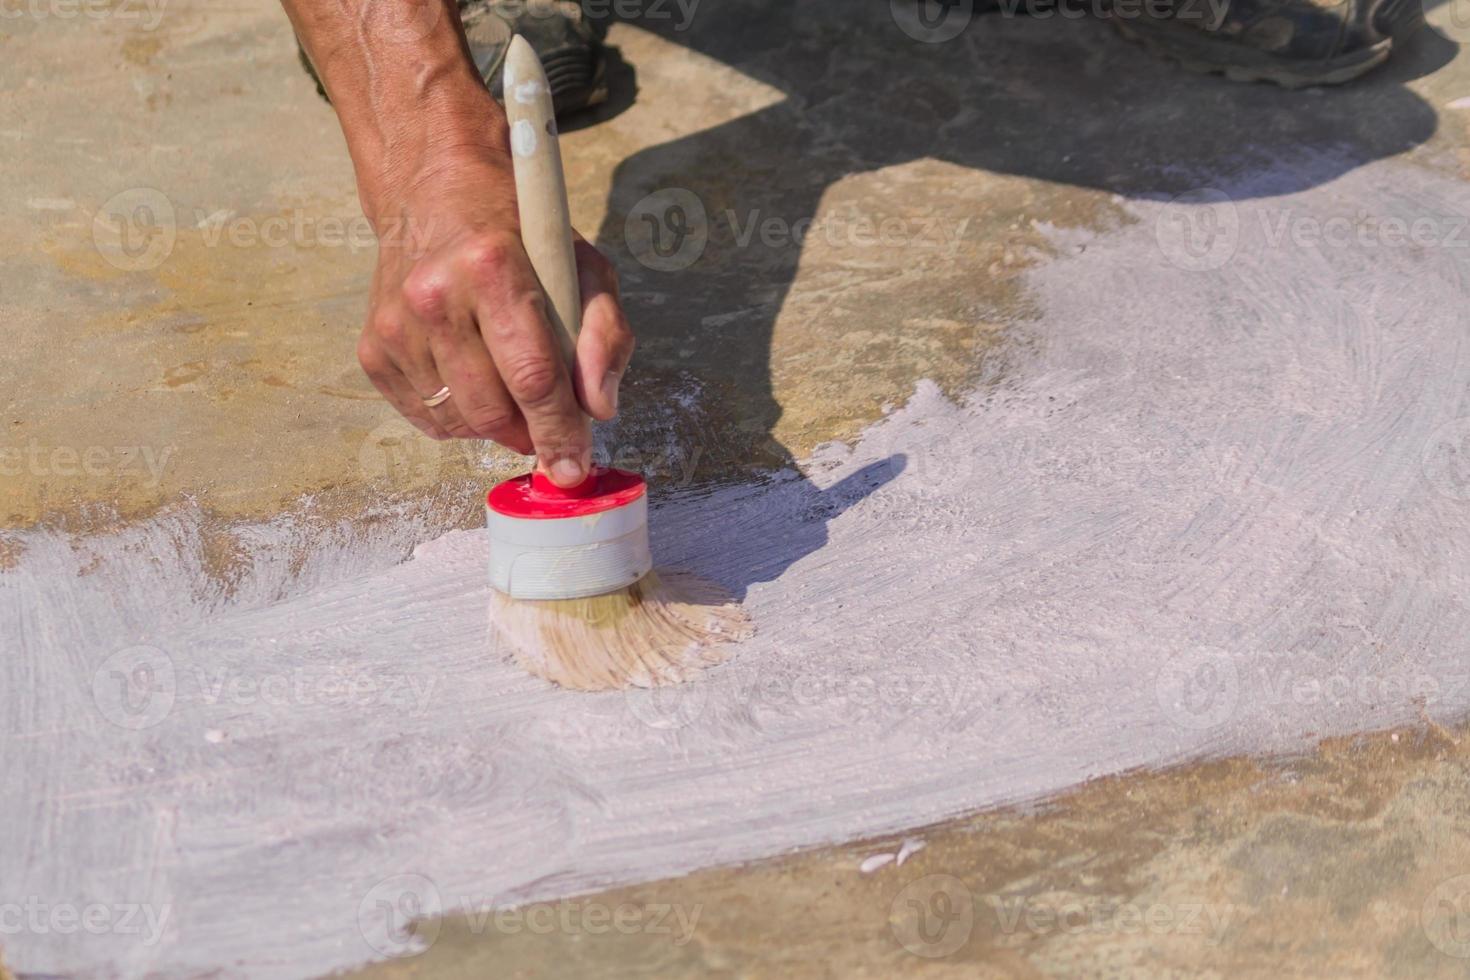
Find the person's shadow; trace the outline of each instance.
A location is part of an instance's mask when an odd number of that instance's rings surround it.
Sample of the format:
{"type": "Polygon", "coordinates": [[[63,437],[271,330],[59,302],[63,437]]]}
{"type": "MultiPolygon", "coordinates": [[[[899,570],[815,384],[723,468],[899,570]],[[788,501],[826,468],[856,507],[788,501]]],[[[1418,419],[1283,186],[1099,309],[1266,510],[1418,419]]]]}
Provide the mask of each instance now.
{"type": "MultiPolygon", "coordinates": [[[[636,24],[784,92],[784,100],[721,125],[639,151],[618,164],[598,242],[623,275],[625,307],[640,341],[622,421],[612,438],[642,447],[662,437],[681,443],[683,484],[742,482],[780,472],[796,480],[793,456],[773,435],[783,410],[773,395],[771,340],[805,250],[786,237],[771,242],[759,232],[759,221],[776,217],[788,230],[813,220],[829,188],[845,178],[926,158],[1029,180],[1017,192],[1055,185],[1094,189],[1128,198],[1162,199],[1250,176],[1248,197],[1296,192],[1426,141],[1438,126],[1434,110],[1403,84],[1448,62],[1456,46],[1428,28],[1377,71],[1347,86],[1299,91],[1190,74],[1124,40],[1100,19],[976,17],[954,38],[939,44],[916,40],[899,27],[888,3],[773,3],[766,0],[705,0],[682,31],[676,19],[640,19],[636,24]]],[[[825,497],[811,485],[791,513],[772,513],[770,535],[780,560],[710,568],[735,589],[776,577],[787,565],[826,543],[825,521],[897,473],[903,463],[870,467],[825,497]]],[[[833,301],[802,324],[819,341],[859,326],[879,331],[893,324],[858,324],[833,301]]],[[[834,293],[856,278],[890,276],[910,262],[902,245],[873,255],[868,268],[823,282],[834,293]]],[[[592,119],[615,114],[634,97],[633,70],[615,60],[610,104],[592,119]]],[[[952,268],[945,275],[986,277],[986,268],[952,268]]],[[[1004,236],[976,214],[978,234],[1004,236]]],[[[823,357],[819,342],[807,357],[823,357]]]]}

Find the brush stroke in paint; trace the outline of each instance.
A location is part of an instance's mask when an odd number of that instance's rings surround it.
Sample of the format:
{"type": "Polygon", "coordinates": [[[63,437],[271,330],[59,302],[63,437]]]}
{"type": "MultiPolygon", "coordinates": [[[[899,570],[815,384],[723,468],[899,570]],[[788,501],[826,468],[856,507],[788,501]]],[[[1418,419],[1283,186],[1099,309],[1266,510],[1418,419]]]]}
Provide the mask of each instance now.
{"type": "Polygon", "coordinates": [[[554,690],[488,654],[484,535],[460,530],[420,544],[405,563],[389,559],[419,528],[397,527],[398,540],[285,520],[237,531],[249,559],[227,598],[208,583],[199,531],[189,512],[88,540],[20,534],[20,559],[0,577],[0,619],[7,642],[0,699],[0,857],[9,903],[151,908],[161,933],[33,929],[5,936],[8,957],[21,971],[182,976],[224,968],[264,977],[317,974],[414,948],[393,910],[505,906],[920,825],[985,806],[1051,793],[1093,776],[1204,755],[1292,749],[1329,734],[1464,713],[1466,684],[1470,403],[1465,249],[1304,245],[1276,234],[1281,214],[1325,220],[1347,209],[1403,218],[1458,213],[1464,187],[1405,165],[1383,164],[1295,197],[1130,205],[1140,218],[1029,274],[1039,314],[1006,368],[957,405],[928,385],[852,447],[817,452],[804,479],[675,498],[653,515],[656,555],[740,591],[761,630],[730,663],[681,688],[596,695],[554,690]],[[1196,237],[1206,215],[1229,237],[1196,237]],[[826,547],[799,548],[825,521],[826,547]]]}

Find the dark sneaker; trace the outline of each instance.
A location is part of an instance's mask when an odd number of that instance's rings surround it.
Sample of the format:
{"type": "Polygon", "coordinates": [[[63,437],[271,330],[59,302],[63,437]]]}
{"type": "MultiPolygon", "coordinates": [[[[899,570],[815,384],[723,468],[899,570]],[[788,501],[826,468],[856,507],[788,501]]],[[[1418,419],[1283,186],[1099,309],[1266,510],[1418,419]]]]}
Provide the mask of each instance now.
{"type": "MultiPolygon", "coordinates": [[[[525,36],[542,61],[552,90],[555,112],[559,116],[602,103],[607,98],[606,63],[603,41],[605,30],[585,17],[580,4],[574,0],[459,0],[461,18],[473,60],[492,95],[503,103],[502,68],[509,41],[517,33],[525,36]]],[[[326,99],[325,89],[304,50],[298,48],[301,62],[317,85],[318,92],[326,99]]]]}
{"type": "Polygon", "coordinates": [[[525,36],[543,63],[552,91],[555,111],[559,116],[601,103],[607,98],[602,27],[587,18],[577,0],[459,0],[462,21],[474,63],[494,96],[503,102],[502,66],[511,39],[516,33],[525,36]]]}
{"type": "Polygon", "coordinates": [[[1110,17],[1123,35],[1191,70],[1223,74],[1232,80],[1273,82],[1288,88],[1345,82],[1364,74],[1387,59],[1393,46],[1402,43],[1425,23],[1421,0],[1164,0],[1168,12],[1160,14],[1157,1],[1115,0],[1110,17]]]}

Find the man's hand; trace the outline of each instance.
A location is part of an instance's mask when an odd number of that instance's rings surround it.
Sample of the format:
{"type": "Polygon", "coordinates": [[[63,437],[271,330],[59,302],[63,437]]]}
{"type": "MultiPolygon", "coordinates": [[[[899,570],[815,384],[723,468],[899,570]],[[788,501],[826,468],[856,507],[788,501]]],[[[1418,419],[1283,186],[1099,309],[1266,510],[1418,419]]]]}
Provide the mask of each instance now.
{"type": "Polygon", "coordinates": [[[430,436],[491,439],[522,453],[535,452],[557,483],[571,486],[583,478],[590,461],[590,432],[583,413],[604,421],[616,415],[619,383],[635,344],[619,304],[616,274],[607,259],[585,240],[576,242],[583,315],[574,373],[569,377],[547,316],[544,295],[520,241],[510,157],[483,151],[437,165],[434,171],[414,178],[409,196],[394,207],[395,218],[382,223],[369,318],[357,348],[360,363],[381,393],[416,426],[430,436]],[[422,403],[445,385],[451,399],[432,409],[422,403]]]}
{"type": "Polygon", "coordinates": [[[454,0],[282,0],[337,112],[352,155],[363,209],[380,238],[368,320],[356,353],[378,390],[408,419],[430,436],[492,439],[523,453],[535,452],[553,480],[566,487],[581,481],[590,465],[591,437],[587,416],[606,420],[616,414],[618,384],[635,344],[619,303],[616,276],[609,262],[591,244],[577,243],[583,315],[574,371],[568,372],[546,311],[545,297],[521,243],[507,128],[503,111],[487,92],[468,55],[454,0]],[[423,402],[448,385],[452,397],[432,409],[423,402]]]}

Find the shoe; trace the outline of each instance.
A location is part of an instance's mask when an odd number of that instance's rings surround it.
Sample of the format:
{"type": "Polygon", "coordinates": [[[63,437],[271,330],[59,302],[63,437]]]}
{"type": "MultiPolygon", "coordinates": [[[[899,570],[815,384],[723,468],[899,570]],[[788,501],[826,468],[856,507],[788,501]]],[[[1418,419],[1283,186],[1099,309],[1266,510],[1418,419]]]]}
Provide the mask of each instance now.
{"type": "Polygon", "coordinates": [[[1424,25],[1423,0],[1166,0],[1167,12],[1158,12],[1158,0],[1115,0],[1108,14],[1122,35],[1192,71],[1221,74],[1238,81],[1269,81],[1288,88],[1341,83],[1359,77],[1387,59],[1394,44],[1401,44],[1424,25]]]}
{"type": "MultiPolygon", "coordinates": [[[[590,22],[576,0],[459,0],[460,13],[471,55],[482,79],[494,97],[503,103],[502,66],[511,39],[517,32],[525,36],[542,61],[552,90],[554,109],[558,117],[604,102],[608,96],[603,26],[590,22]]],[[[319,77],[304,50],[298,46],[299,59],[323,98],[328,97],[319,77]]]]}
{"type": "Polygon", "coordinates": [[[560,116],[604,102],[608,96],[602,26],[589,20],[576,0],[460,0],[460,14],[472,56],[480,75],[495,98],[503,102],[502,69],[509,42],[516,33],[525,36],[541,60],[552,91],[555,113],[560,116]]]}

